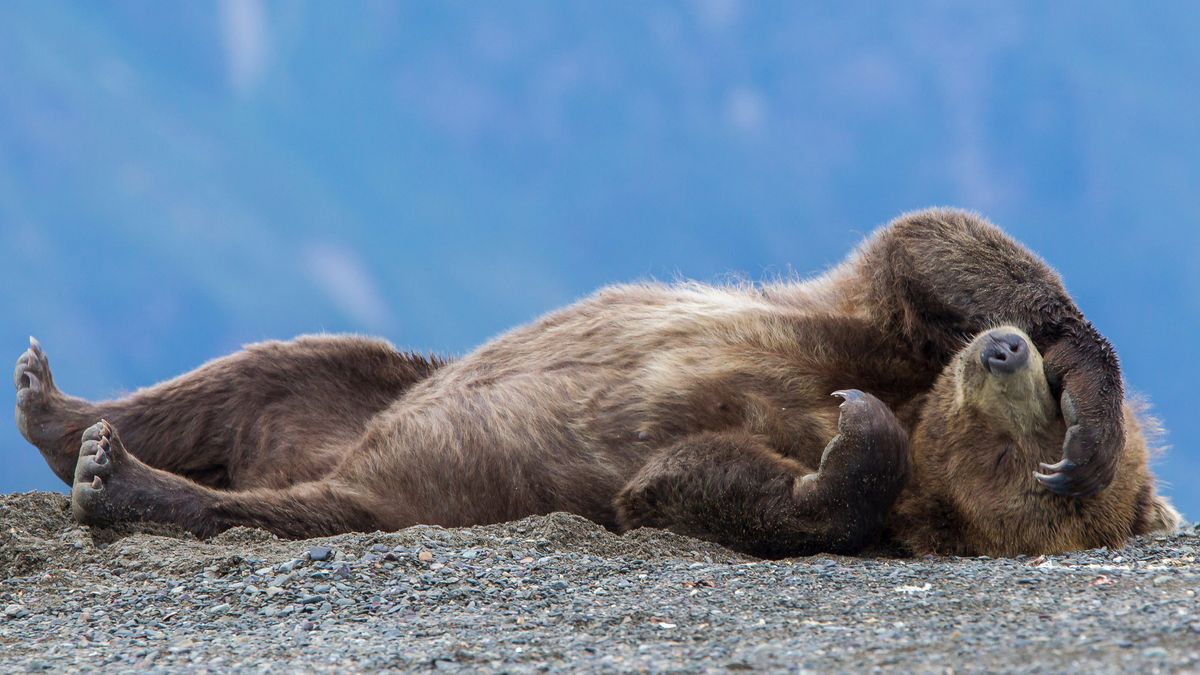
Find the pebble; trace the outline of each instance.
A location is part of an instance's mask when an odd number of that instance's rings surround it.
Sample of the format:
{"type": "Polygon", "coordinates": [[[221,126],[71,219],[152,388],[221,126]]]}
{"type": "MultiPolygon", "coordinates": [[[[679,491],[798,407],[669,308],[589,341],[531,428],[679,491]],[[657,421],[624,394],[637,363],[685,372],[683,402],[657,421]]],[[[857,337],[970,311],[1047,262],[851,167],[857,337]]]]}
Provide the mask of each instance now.
{"type": "Polygon", "coordinates": [[[307,555],[310,560],[317,561],[324,561],[330,558],[332,552],[331,548],[323,546],[316,546],[308,548],[307,555]]]}
{"type": "Polygon", "coordinates": [[[22,606],[18,604],[8,604],[4,610],[4,617],[11,619],[16,619],[23,618],[29,615],[31,613],[22,606]]]}

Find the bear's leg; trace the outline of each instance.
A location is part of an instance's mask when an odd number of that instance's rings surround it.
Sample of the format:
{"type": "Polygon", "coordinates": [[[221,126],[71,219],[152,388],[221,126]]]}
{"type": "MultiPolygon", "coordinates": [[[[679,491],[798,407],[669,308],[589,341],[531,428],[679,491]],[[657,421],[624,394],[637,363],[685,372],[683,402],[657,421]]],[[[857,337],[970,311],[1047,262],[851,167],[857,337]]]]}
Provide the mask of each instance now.
{"type": "Polygon", "coordinates": [[[944,365],[973,335],[1002,324],[1013,324],[1025,330],[1045,357],[1046,374],[1070,399],[1079,419],[1065,437],[1062,460],[1034,477],[1056,494],[1086,498],[1105,488],[1113,478],[1124,441],[1122,380],[1117,357],[1111,345],[1084,317],[1050,267],[996,227],[971,214],[952,210],[927,210],[903,216],[876,233],[840,273],[853,275],[845,286],[856,289],[860,300],[886,325],[907,335],[916,351],[944,365]]]}
{"type": "Polygon", "coordinates": [[[624,529],[645,526],[658,527],[716,542],[755,555],[773,557],[812,554],[818,552],[853,553],[872,543],[881,533],[886,516],[909,476],[909,448],[906,434],[890,410],[875,397],[854,390],[836,393],[844,398],[837,436],[827,445],[817,471],[782,456],[764,444],[760,438],[745,433],[713,432],[694,435],[659,453],[627,485],[615,499],[620,521],[624,529]]]}
{"type": "Polygon", "coordinates": [[[72,512],[80,523],[96,526],[109,526],[141,521],[177,525],[203,538],[237,525],[262,527],[282,537],[299,538],[329,535],[351,531],[370,531],[387,527],[378,517],[383,510],[373,497],[332,479],[300,483],[281,489],[262,488],[237,492],[215,490],[145,464],[127,451],[112,424],[101,420],[83,433],[71,494],[72,512]]]}
{"type": "Polygon", "coordinates": [[[54,472],[69,485],[73,483],[81,433],[102,417],[119,426],[140,460],[152,467],[176,473],[206,485],[220,488],[278,487],[319,477],[330,470],[346,447],[361,434],[368,420],[441,365],[438,361],[401,353],[384,342],[354,337],[307,337],[288,342],[260,343],[205,365],[190,373],[113,401],[93,403],[63,394],[56,388],[45,353],[35,340],[18,361],[14,375],[17,427],[29,442],[37,447],[54,472]]]}

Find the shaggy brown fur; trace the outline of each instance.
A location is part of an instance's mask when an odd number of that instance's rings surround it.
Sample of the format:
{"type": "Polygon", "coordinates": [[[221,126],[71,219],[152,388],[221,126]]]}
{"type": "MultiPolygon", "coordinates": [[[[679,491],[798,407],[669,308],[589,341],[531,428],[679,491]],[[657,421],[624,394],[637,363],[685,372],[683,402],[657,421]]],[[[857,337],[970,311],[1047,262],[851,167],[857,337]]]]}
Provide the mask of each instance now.
{"type": "Polygon", "coordinates": [[[83,523],[102,524],[138,519],[177,523],[204,537],[236,525],[255,525],[292,538],[429,523],[458,527],[562,510],[580,514],[616,530],[652,524],[764,556],[855,551],[884,537],[915,552],[1005,555],[1120,544],[1131,535],[1174,528],[1179,516],[1154,490],[1144,432],[1124,398],[1117,358],[1107,341],[1086,321],[1050,268],[991,225],[966,212],[934,210],[906,215],[874,234],[846,262],[818,279],[756,287],[645,284],[613,287],[494,340],[461,360],[446,363],[399,353],[385,343],[358,338],[311,337],[258,345],[121,400],[94,404],[65,396],[54,385],[45,355],[36,342],[16,365],[17,425],[71,488],[75,515],[83,523]]]}

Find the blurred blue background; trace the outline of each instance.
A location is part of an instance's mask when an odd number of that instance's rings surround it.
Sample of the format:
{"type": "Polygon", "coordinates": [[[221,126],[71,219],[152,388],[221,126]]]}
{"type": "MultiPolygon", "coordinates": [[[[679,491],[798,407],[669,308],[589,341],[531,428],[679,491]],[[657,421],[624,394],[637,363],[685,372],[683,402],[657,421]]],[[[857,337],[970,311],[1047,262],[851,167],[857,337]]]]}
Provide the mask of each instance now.
{"type": "MultiPolygon", "coordinates": [[[[6,271],[0,290],[0,351],[14,361],[34,333],[48,349],[60,387],[81,397],[110,397],[179,374],[247,342],[324,330],[382,334],[403,347],[460,354],[503,330],[607,284],[649,277],[812,274],[840,260],[862,236],[902,211],[943,203],[981,211],[1057,266],[1083,310],[1118,347],[1130,388],[1151,398],[1174,446],[1156,468],[1187,515],[1199,514],[1200,416],[1195,413],[1200,297],[1200,48],[1197,3],[956,3],[628,2],[203,2],[14,0],[0,4],[0,246],[6,271]]],[[[0,430],[0,491],[63,488],[9,422],[0,430]]]]}

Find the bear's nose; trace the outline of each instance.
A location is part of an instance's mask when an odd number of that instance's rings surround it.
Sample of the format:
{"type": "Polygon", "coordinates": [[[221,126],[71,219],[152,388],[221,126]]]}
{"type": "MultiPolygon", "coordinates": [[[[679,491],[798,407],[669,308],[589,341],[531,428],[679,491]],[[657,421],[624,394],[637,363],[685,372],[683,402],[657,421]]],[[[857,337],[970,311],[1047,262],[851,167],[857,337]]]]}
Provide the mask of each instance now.
{"type": "Polygon", "coordinates": [[[986,342],[980,356],[981,362],[989,372],[1000,374],[1012,374],[1025,366],[1029,360],[1029,348],[1025,339],[1019,334],[1001,330],[996,330],[987,334],[985,338],[986,342]]]}

